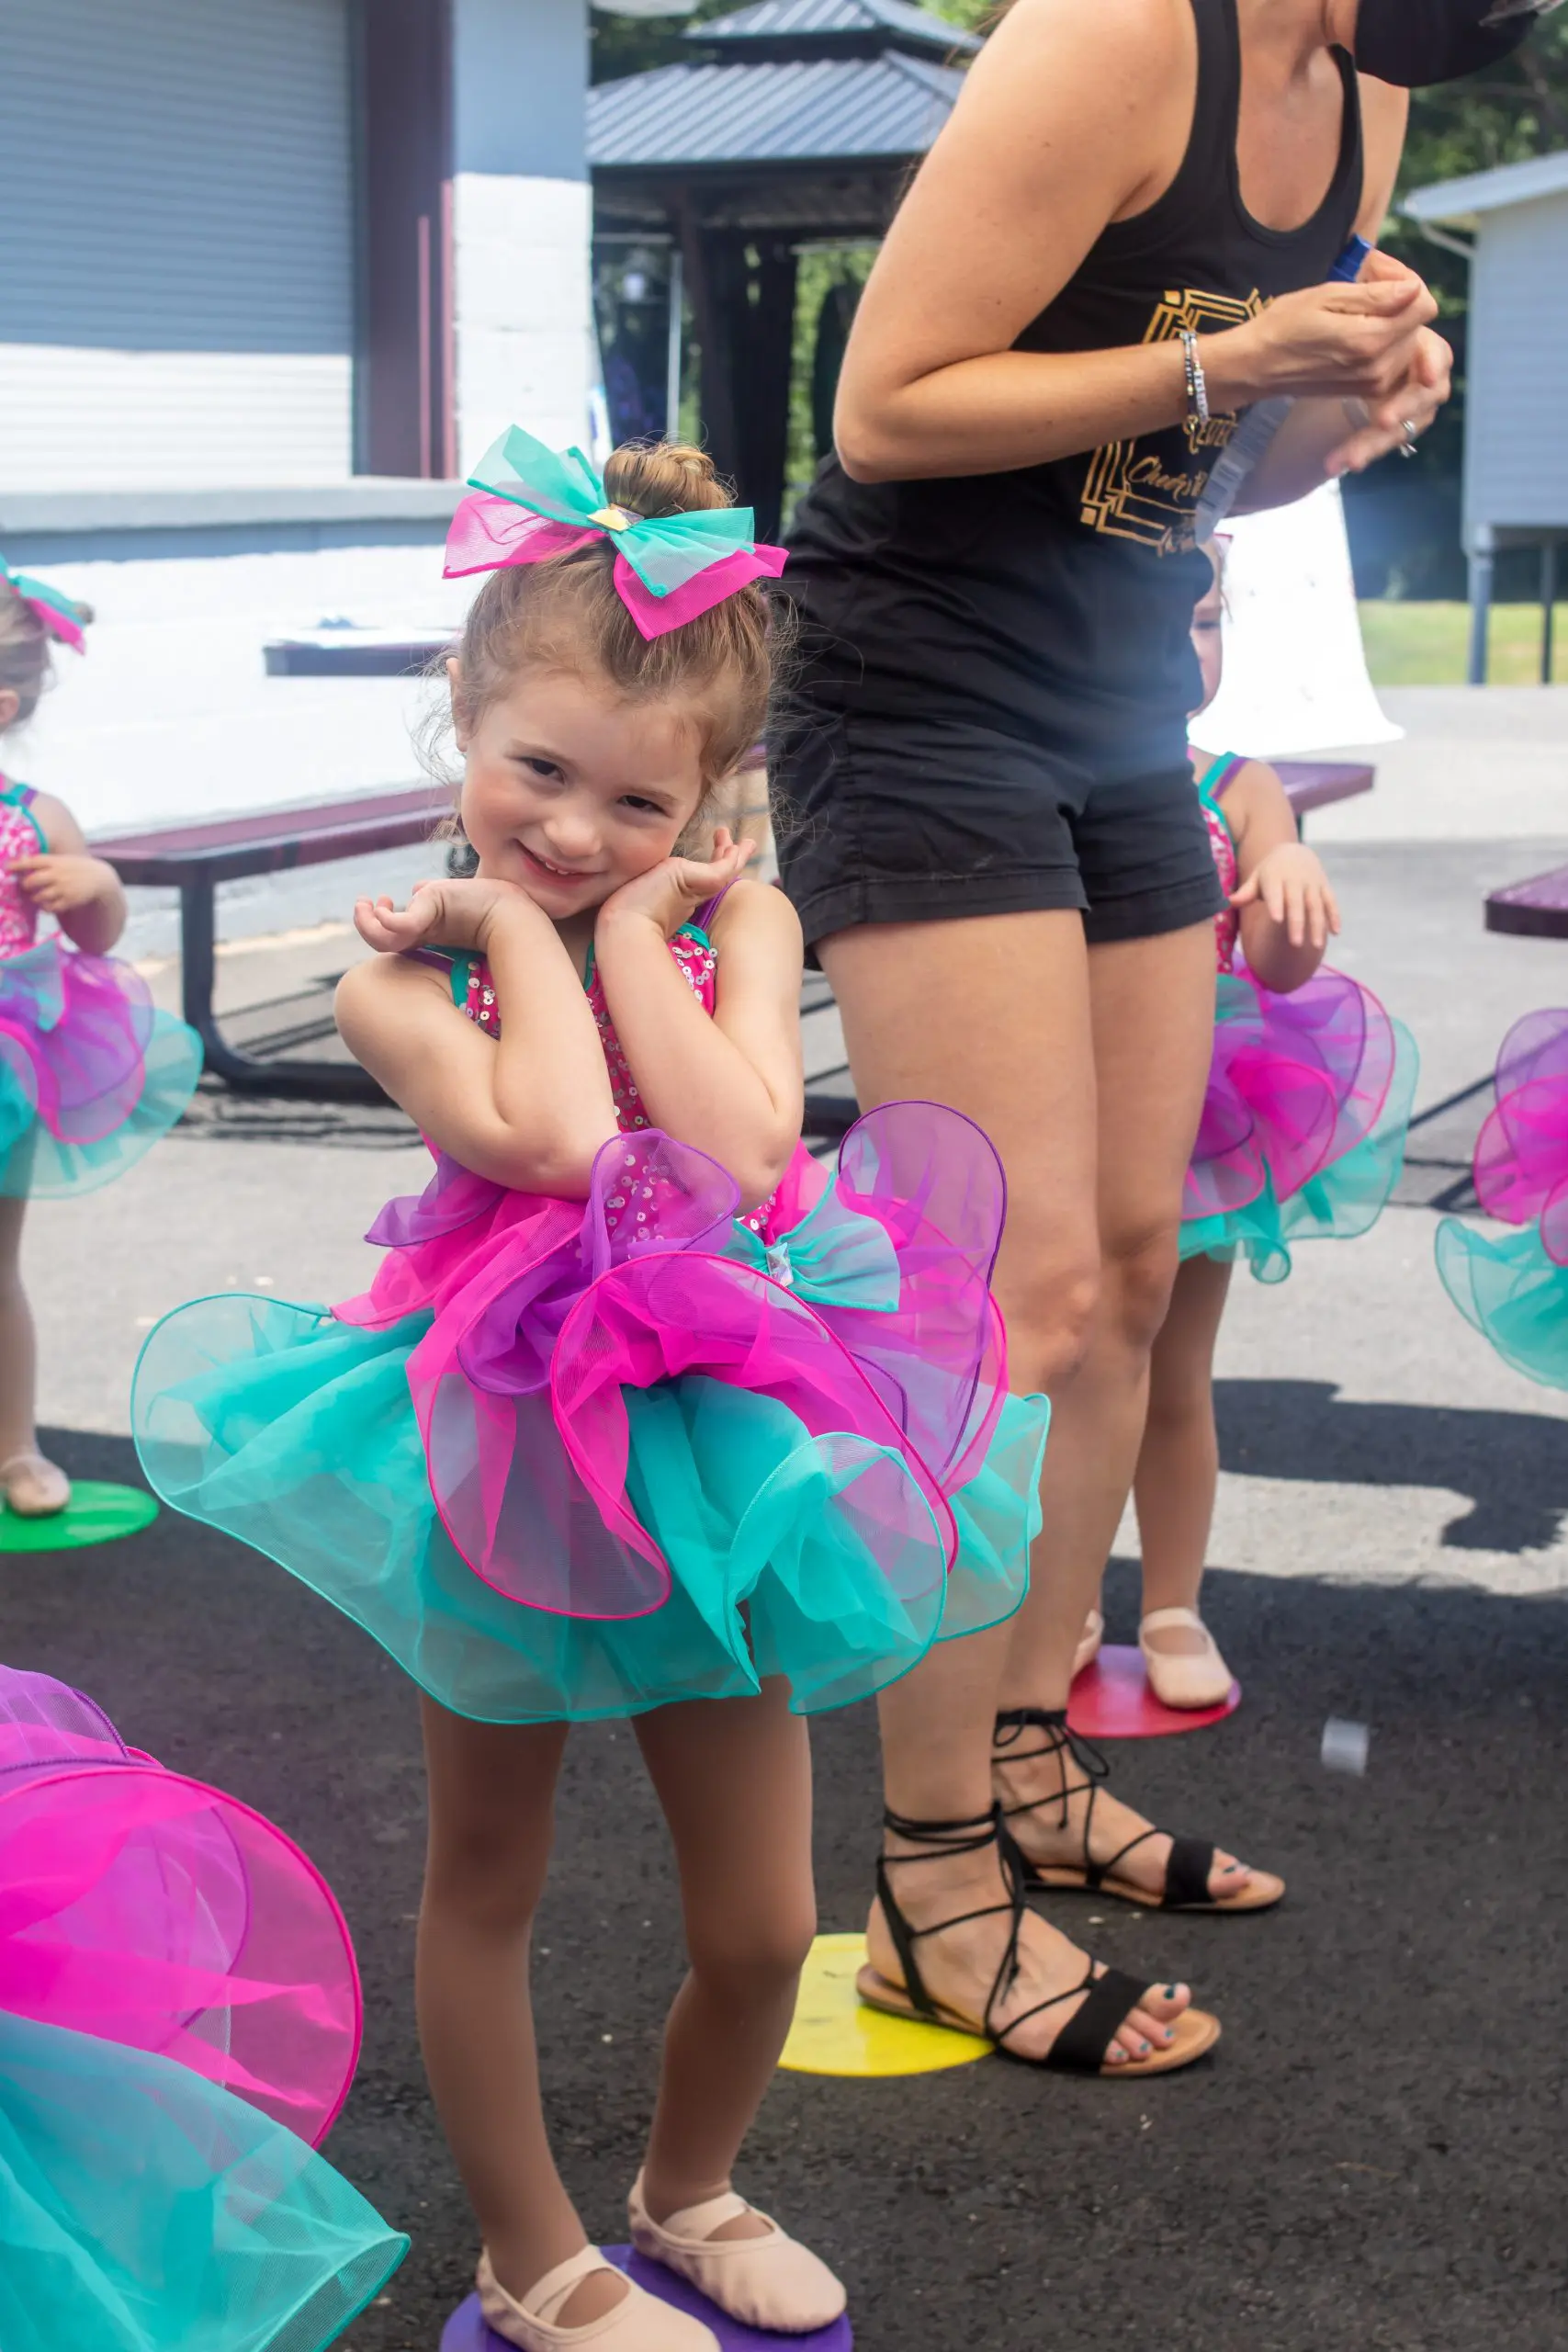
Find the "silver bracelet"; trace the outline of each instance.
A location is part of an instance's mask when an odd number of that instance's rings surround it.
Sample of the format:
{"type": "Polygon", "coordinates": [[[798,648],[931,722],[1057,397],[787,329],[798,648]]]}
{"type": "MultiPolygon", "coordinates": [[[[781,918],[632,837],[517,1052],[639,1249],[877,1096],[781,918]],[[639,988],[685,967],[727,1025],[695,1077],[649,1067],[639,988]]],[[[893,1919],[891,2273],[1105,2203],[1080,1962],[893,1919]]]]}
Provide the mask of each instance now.
{"type": "Polygon", "coordinates": [[[1189,422],[1206,426],[1211,417],[1204,370],[1199,355],[1197,333],[1181,329],[1179,335],[1184,356],[1185,389],[1189,422]]]}

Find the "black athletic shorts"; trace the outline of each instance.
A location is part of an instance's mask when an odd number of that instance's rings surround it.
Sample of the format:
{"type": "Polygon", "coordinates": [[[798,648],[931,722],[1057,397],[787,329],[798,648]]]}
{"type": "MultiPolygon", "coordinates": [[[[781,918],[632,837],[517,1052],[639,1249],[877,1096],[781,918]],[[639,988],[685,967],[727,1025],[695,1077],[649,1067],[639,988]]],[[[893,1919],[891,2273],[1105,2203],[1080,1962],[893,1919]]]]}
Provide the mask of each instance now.
{"type": "Polygon", "coordinates": [[[913,713],[905,722],[840,712],[806,696],[788,711],[769,741],[769,773],[782,876],[810,944],[847,927],[1036,910],[1080,910],[1090,944],[1156,936],[1192,925],[1220,911],[1224,903],[1199,797],[1188,764],[1108,784],[1011,736],[969,720],[913,713]]]}

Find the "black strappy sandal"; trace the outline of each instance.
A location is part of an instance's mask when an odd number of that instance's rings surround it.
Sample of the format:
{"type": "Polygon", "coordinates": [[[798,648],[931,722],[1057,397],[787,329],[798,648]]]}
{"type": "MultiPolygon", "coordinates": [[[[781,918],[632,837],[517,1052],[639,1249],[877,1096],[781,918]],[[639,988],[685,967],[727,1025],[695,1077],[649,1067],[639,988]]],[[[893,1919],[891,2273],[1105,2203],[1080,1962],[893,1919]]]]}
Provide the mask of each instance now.
{"type": "Polygon", "coordinates": [[[1105,2064],[1106,2053],[1129,2015],[1154,1988],[1118,1970],[1098,1972],[1092,1959],[1078,1984],[1038,2003],[998,2030],[993,2023],[994,2011],[1020,1973],[1019,1938],[1026,1908],[1023,1861],[1003,1823],[998,1806],[970,1820],[919,1822],[887,1812],[884,1825],[896,1835],[930,1849],[923,1853],[878,1858],[877,1895],[903,1973],[903,1984],[893,1984],[867,1964],[857,1976],[858,1996],[870,2007],[987,2039],[1000,2054],[1021,2064],[1050,2070],[1132,2079],[1184,2067],[1206,2052],[1221,2038],[1218,2019],[1191,2008],[1173,2021],[1171,2043],[1114,2066],[1105,2064]],[[1010,1916],[1012,1928],[978,2022],[932,1999],[924,1983],[915,1949],[919,1940],[963,1923],[993,1916],[1010,1916]],[[920,1928],[910,1927],[892,1893],[889,1871],[905,1864],[978,1852],[996,1844],[1009,1898],[920,1928]],[[1084,1996],[1042,2058],[1030,2057],[1010,2046],[1009,2038],[1032,2018],[1084,1996]]]}
{"type": "Polygon", "coordinates": [[[1216,1849],[1212,1843],[1186,1837],[1173,1837],[1162,1891],[1156,1894],[1117,1874],[1117,1866],[1139,1845],[1164,1833],[1153,1827],[1137,1834],[1108,1859],[1096,1863],[1090,1851],[1095,1804],[1100,1785],[1109,1780],[1110,1765],[1099,1750],[1069,1727],[1066,1712],[1022,1708],[997,1714],[992,1759],[998,1764],[1023,1763],[1052,1755],[1061,1759],[1062,1789],[1035,1801],[998,1808],[1002,1821],[1053,1806],[1059,1808],[1059,1826],[1066,1826],[1068,1800],[1087,1790],[1089,1798],[1083,1826],[1083,1865],[1036,1864],[1020,1851],[1019,1860],[1027,1891],[1084,1892],[1108,1895],[1149,1908],[1236,1913],[1272,1908],[1286,1892],[1283,1880],[1256,1869],[1234,1895],[1216,1897],[1209,1887],[1216,1849]],[[1030,1728],[1045,1734],[1043,1744],[1029,1751],[1019,1748],[1018,1740],[1030,1728]],[[1068,1758],[1086,1776],[1077,1782],[1068,1781],[1068,1758]]]}

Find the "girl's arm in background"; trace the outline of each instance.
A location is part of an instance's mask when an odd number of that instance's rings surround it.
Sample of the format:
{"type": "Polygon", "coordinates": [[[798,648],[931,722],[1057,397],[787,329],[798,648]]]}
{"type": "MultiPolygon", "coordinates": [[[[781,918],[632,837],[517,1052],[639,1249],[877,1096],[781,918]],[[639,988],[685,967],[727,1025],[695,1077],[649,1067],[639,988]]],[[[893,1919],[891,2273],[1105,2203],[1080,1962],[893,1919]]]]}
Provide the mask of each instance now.
{"type": "Polygon", "coordinates": [[[715,917],[711,935],[717,955],[716,1012],[709,1019],[677,967],[667,944],[676,909],[631,885],[602,911],[595,937],[598,966],[612,1019],[651,1124],[714,1158],[734,1176],[747,1209],[766,1199],[776,1187],[800,1136],[804,1089],[798,1006],[804,952],[798,919],[783,892],[742,878],[733,886],[715,917]]]}
{"type": "Polygon", "coordinates": [[[67,937],[83,951],[102,956],[110,951],[124,931],[128,911],[123,889],[112,865],[91,854],[84,834],[69,808],[50,795],[36,794],[31,809],[49,848],[13,861],[12,868],[26,897],[37,907],[53,916],[67,937]]]}
{"type": "Polygon", "coordinates": [[[355,910],[356,928],[380,954],[344,973],[335,999],[336,1023],[349,1048],[434,1144],[473,1172],[516,1190],[584,1199],[597,1150],[617,1132],[608,1070],[581,978],[549,920],[524,892],[503,884],[476,880],[421,886],[406,911],[362,899],[355,910]],[[398,952],[433,942],[473,950],[487,959],[502,1019],[499,1040],[485,1034],[454,1004],[448,975],[398,952]]]}
{"type": "Polygon", "coordinates": [[[1339,912],[1319,858],[1299,840],[1295,819],[1279,775],[1264,763],[1248,762],[1224,794],[1224,814],[1235,839],[1240,884],[1230,903],[1239,911],[1241,945],[1248,968],[1265,987],[1287,994],[1309,981],[1321,965],[1329,937],[1340,931],[1339,912]]]}

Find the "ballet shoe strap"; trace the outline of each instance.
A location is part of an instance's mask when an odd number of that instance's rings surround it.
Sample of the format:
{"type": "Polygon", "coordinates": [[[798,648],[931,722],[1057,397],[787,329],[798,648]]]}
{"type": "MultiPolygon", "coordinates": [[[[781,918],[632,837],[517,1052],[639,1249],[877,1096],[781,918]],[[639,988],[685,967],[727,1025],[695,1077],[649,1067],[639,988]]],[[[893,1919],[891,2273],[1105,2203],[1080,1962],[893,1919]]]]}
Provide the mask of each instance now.
{"type": "MultiPolygon", "coordinates": [[[[653,2225],[669,2237],[686,2239],[706,2245],[713,2243],[713,2233],[729,2222],[750,2213],[764,2222],[769,2217],[760,2214],[738,2193],[730,2191],[698,2205],[671,2213],[663,2223],[653,2225]]],[[[721,2253],[728,2244],[745,2245],[755,2248],[762,2240],[751,2239],[733,2241],[717,2241],[713,2249],[721,2253]]],[[[774,2225],[769,2224],[770,2234],[774,2233],[774,2225]]]]}
{"type": "Polygon", "coordinates": [[[1150,1612],[1142,1618],[1140,1631],[1174,1629],[1195,1630],[1203,1633],[1212,1643],[1213,1636],[1197,1611],[1186,1606],[1171,1606],[1150,1612]]]}
{"type": "Polygon", "coordinates": [[[590,2244],[536,2280],[520,2302],[496,2280],[487,2250],[481,2256],[479,2281],[482,2297],[491,2294],[523,2316],[549,2324],[580,2283],[601,2269],[620,2277],[597,2247],[590,2244]]]}

